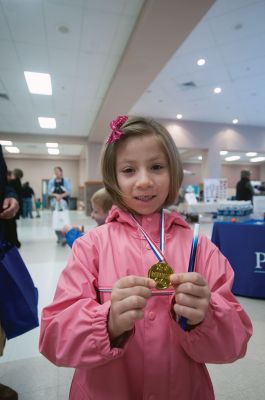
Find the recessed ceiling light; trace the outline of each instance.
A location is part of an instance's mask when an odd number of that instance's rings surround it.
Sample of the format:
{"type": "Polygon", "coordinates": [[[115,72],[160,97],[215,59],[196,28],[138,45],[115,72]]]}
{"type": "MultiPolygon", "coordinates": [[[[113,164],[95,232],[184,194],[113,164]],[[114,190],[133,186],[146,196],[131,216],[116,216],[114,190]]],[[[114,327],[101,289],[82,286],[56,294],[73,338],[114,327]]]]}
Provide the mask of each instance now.
{"type": "Polygon", "coordinates": [[[233,119],[232,123],[235,124],[236,124],[240,121],[239,120],[235,118],[236,119],[233,119]]]}
{"type": "Polygon", "coordinates": [[[46,143],[46,147],[53,148],[57,148],[58,147],[58,143],[46,143]]]}
{"type": "Polygon", "coordinates": [[[12,146],[13,142],[11,141],[0,140],[0,144],[3,146],[12,146]]]}
{"type": "Polygon", "coordinates": [[[220,94],[222,92],[222,88],[218,87],[214,88],[214,93],[216,94],[220,94]]]}
{"type": "Polygon", "coordinates": [[[54,129],[56,128],[56,119],[54,118],[38,117],[39,124],[41,128],[54,129]]]}
{"type": "Polygon", "coordinates": [[[178,119],[182,119],[183,118],[182,114],[177,114],[176,117],[178,119]]]}
{"type": "Polygon", "coordinates": [[[202,156],[198,156],[198,160],[202,160],[204,158],[202,156]]]}
{"type": "Polygon", "coordinates": [[[220,154],[221,155],[225,155],[229,152],[227,151],[220,151],[219,155],[220,154]]]}
{"type": "Polygon", "coordinates": [[[197,64],[198,66],[202,66],[205,65],[206,61],[206,60],[202,58],[197,60],[197,64]]]}
{"type": "Polygon", "coordinates": [[[255,157],[257,154],[257,152],[248,152],[244,154],[248,157],[255,157]]]}
{"type": "Polygon", "coordinates": [[[54,155],[58,155],[59,153],[59,149],[55,148],[49,148],[47,149],[49,154],[54,155]]]}
{"type": "Polygon", "coordinates": [[[5,147],[6,151],[10,153],[20,153],[20,151],[18,147],[12,146],[9,146],[5,147]]]}
{"type": "Polygon", "coordinates": [[[265,157],[257,157],[250,159],[250,162],[260,162],[265,161],[265,157]]]}
{"type": "Polygon", "coordinates": [[[51,79],[50,74],[44,73],[40,73],[34,72],[24,71],[24,73],[28,88],[29,92],[33,94],[52,95],[52,90],[51,79]]]}
{"type": "Polygon", "coordinates": [[[230,157],[226,157],[225,160],[228,161],[236,161],[240,159],[240,156],[228,156],[230,157]]]}

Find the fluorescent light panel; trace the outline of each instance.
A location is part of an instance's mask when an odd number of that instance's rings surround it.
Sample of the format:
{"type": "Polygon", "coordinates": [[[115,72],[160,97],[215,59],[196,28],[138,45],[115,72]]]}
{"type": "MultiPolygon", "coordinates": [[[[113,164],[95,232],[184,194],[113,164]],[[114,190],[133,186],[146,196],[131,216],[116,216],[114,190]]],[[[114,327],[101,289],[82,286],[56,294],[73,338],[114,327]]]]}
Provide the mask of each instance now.
{"type": "Polygon", "coordinates": [[[58,143],[46,143],[46,147],[51,148],[58,148],[58,143]]]}
{"type": "Polygon", "coordinates": [[[220,151],[220,155],[226,155],[228,152],[229,151],[220,151]]]}
{"type": "Polygon", "coordinates": [[[265,161],[265,157],[257,157],[250,159],[250,162],[260,162],[265,161]]]}
{"type": "Polygon", "coordinates": [[[29,92],[33,94],[52,95],[52,90],[51,79],[50,74],[44,73],[40,73],[34,72],[24,71],[24,73],[28,88],[29,92]]]}
{"type": "Polygon", "coordinates": [[[226,157],[225,160],[228,161],[236,161],[240,159],[242,157],[238,156],[228,156],[230,157],[226,157]]]}
{"type": "Polygon", "coordinates": [[[246,155],[248,157],[255,157],[257,154],[257,152],[247,152],[246,155]]]}
{"type": "Polygon", "coordinates": [[[13,142],[12,141],[0,140],[0,144],[3,146],[12,146],[13,142]]]}
{"type": "Polygon", "coordinates": [[[59,153],[59,149],[55,148],[49,148],[47,149],[49,154],[54,155],[58,155],[59,153]]]}
{"type": "Polygon", "coordinates": [[[41,128],[54,129],[56,128],[56,120],[55,118],[39,117],[38,118],[39,124],[41,128]]]}
{"type": "Polygon", "coordinates": [[[12,146],[6,146],[5,148],[7,152],[12,153],[20,153],[20,151],[18,147],[12,146]]]}

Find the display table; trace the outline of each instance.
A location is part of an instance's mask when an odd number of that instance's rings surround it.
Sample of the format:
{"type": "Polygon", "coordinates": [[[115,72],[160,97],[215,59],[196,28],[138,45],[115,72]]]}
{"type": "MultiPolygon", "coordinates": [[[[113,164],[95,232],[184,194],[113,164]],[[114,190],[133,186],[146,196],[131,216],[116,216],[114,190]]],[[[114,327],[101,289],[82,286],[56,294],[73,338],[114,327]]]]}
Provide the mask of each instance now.
{"type": "Polygon", "coordinates": [[[212,235],[212,242],[219,247],[220,250],[229,261],[235,273],[235,278],[232,290],[234,294],[251,297],[261,298],[265,298],[265,225],[264,221],[256,221],[252,220],[244,223],[218,222],[214,223],[212,235]]]}

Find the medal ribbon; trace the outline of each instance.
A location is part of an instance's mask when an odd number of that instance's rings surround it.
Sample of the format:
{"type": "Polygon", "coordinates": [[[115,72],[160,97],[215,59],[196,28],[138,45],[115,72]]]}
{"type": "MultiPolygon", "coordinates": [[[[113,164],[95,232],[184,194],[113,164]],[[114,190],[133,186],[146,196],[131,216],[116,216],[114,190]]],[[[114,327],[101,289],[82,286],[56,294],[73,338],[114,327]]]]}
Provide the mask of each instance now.
{"type": "Polygon", "coordinates": [[[160,225],[160,250],[157,246],[146,232],[138,222],[135,217],[131,214],[132,219],[133,219],[141,231],[148,243],[151,249],[155,255],[159,262],[167,261],[166,260],[164,254],[163,255],[164,249],[164,212],[163,208],[161,212],[160,225]]]}

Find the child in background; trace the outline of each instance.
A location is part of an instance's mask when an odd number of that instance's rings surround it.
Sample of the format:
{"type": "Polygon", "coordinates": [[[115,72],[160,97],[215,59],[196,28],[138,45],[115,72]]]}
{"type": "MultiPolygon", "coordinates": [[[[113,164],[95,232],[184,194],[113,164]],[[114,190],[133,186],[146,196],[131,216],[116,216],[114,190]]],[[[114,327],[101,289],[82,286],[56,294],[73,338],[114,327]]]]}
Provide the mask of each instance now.
{"type": "Polygon", "coordinates": [[[40,198],[37,198],[35,202],[36,216],[38,218],[40,218],[40,210],[42,206],[42,203],[40,198]]]}
{"type": "Polygon", "coordinates": [[[164,212],[163,208],[174,204],[182,181],[183,173],[179,155],[172,137],[164,127],[151,119],[121,116],[111,123],[112,130],[103,155],[102,170],[104,184],[116,205],[111,210],[105,224],[89,232],[75,243],[67,266],[60,277],[53,303],[43,309],[40,340],[40,351],[56,365],[76,368],[70,392],[70,400],[106,399],[125,400],[153,399],[160,400],[214,400],[212,384],[204,363],[223,363],[232,362],[244,356],[252,330],[250,320],[231,292],[233,272],[227,260],[207,238],[200,234],[195,264],[195,272],[187,273],[193,231],[177,212],[164,212]],[[187,318],[188,329],[184,332],[178,322],[180,316],[187,318]]]}
{"type": "MultiPolygon", "coordinates": [[[[91,198],[91,207],[92,209],[91,216],[96,222],[98,226],[104,224],[107,217],[108,213],[111,208],[113,204],[112,200],[110,196],[103,187],[94,193],[91,198]]],[[[84,227],[65,225],[62,232],[65,236],[66,242],[71,248],[74,241],[78,238],[84,235],[84,227]]]]}

